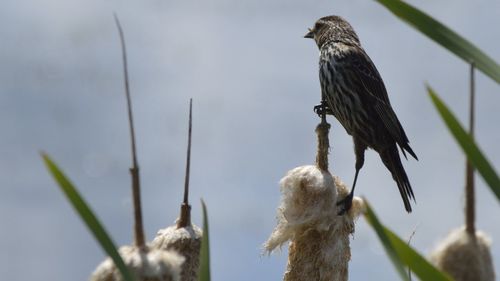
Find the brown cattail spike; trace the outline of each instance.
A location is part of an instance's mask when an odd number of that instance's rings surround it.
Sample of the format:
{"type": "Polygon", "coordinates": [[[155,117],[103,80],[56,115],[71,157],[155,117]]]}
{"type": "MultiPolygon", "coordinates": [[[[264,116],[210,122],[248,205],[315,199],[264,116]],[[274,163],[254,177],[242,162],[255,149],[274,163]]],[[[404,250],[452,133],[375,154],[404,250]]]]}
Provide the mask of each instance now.
{"type": "Polygon", "coordinates": [[[136,145],[135,140],[135,135],[133,123],[133,118],[129,84],[126,48],[123,30],[118,18],[114,13],[114,17],[119,33],[122,51],[122,55],[124,75],[125,88],[128,110],[128,115],[129,121],[131,142],[132,158],[132,166],[130,169],[132,180],[132,189],[134,209],[134,216],[135,224],[134,228],[135,238],[135,245],[140,248],[145,248],[145,242],[143,226],[141,206],[140,189],[139,169],[137,161],[136,145]]]}
{"type": "Polygon", "coordinates": [[[326,119],[322,119],[321,123],[316,127],[316,131],[318,140],[318,146],[316,158],[316,164],[318,168],[324,171],[328,171],[328,167],[329,141],[328,135],[330,127],[330,124],[326,122],[326,119]]]}
{"type": "MultiPolygon", "coordinates": [[[[474,169],[469,160],[466,158],[466,182],[465,191],[466,195],[465,203],[466,231],[472,236],[470,237],[475,237],[475,204],[474,169]]],[[[474,138],[474,131],[475,109],[475,90],[474,67],[475,69],[474,63],[471,63],[470,68],[470,89],[469,112],[469,132],[472,138],[474,138]]]]}
{"type": "MultiPolygon", "coordinates": [[[[329,144],[329,140],[328,133],[329,135],[330,124],[326,120],[326,110],[322,110],[321,117],[321,123],[316,127],[316,131],[318,140],[318,145],[316,159],[316,164],[318,168],[324,171],[328,171],[328,160],[329,148],[330,148],[329,144]]],[[[324,106],[326,103],[326,99],[324,93],[322,93],[322,97],[321,106],[324,106]]]]}
{"type": "Polygon", "coordinates": [[[181,207],[180,217],[177,223],[178,228],[190,226],[191,224],[191,218],[190,213],[191,207],[188,202],[189,192],[190,165],[191,150],[192,128],[192,97],[189,104],[189,115],[188,138],[187,154],[186,167],[185,177],[184,192],[184,198],[181,207]]]}

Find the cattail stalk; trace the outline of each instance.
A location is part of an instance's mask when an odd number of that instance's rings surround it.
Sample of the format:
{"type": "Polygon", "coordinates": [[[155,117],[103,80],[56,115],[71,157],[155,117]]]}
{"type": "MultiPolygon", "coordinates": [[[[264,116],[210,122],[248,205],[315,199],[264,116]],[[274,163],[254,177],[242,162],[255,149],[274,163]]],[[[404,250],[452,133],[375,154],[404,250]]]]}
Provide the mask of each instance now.
{"type": "MultiPolygon", "coordinates": [[[[122,246],[118,251],[124,262],[133,275],[135,280],[140,281],[153,281],[157,280],[180,281],[182,268],[185,258],[174,251],[168,251],[161,249],[149,248],[145,243],[141,210],[139,171],[137,161],[135,141],[130,94],[128,79],[127,62],[124,35],[119,21],[116,15],[114,15],[119,32],[123,58],[125,81],[125,88],[127,100],[132,152],[132,167],[130,169],[132,180],[132,193],[134,205],[134,219],[135,245],[131,246],[122,246]]],[[[100,264],[92,274],[90,278],[91,281],[123,281],[122,276],[111,259],[108,258],[100,264]]]]}
{"type": "Polygon", "coordinates": [[[141,204],[140,188],[139,169],[137,162],[135,135],[133,120],[132,108],[128,75],[128,68],[125,42],[123,30],[117,16],[114,15],[115,22],[117,26],[119,33],[122,51],[123,68],[124,76],[125,90],[127,102],[128,116],[129,122],[131,143],[132,159],[132,166],[130,170],[132,181],[132,194],[134,209],[134,225],[135,243],[138,248],[145,248],[145,242],[143,226],[141,204]]]}
{"type": "Polygon", "coordinates": [[[179,219],[177,222],[177,228],[185,227],[191,225],[191,207],[188,200],[189,196],[189,190],[190,168],[191,149],[192,129],[192,97],[189,104],[189,117],[188,134],[188,138],[186,166],[185,177],[183,202],[181,206],[180,215],[179,219]]]}
{"type": "MultiPolygon", "coordinates": [[[[472,165],[468,159],[466,159],[466,174],[465,197],[465,205],[466,231],[473,237],[475,237],[475,197],[474,174],[474,169],[472,165]]],[[[474,67],[474,63],[471,63],[470,72],[470,88],[469,111],[469,133],[473,139],[474,137],[474,132],[475,110],[475,90],[474,67]]]]}
{"type": "Polygon", "coordinates": [[[192,99],[190,99],[189,108],[189,119],[188,136],[187,155],[183,202],[181,205],[180,215],[175,226],[171,226],[164,229],[160,229],[151,244],[152,248],[172,251],[176,251],[186,259],[182,265],[181,276],[181,281],[195,281],[198,279],[199,257],[201,248],[202,230],[191,222],[191,207],[188,200],[189,188],[190,166],[192,130],[192,99]]]}
{"type": "Polygon", "coordinates": [[[288,262],[283,281],[317,280],[322,281],[348,281],[348,264],[351,258],[350,247],[350,237],[354,232],[354,220],[364,211],[364,205],[362,199],[354,197],[352,206],[348,213],[342,216],[338,216],[337,200],[348,195],[349,191],[339,178],[331,175],[328,169],[328,157],[329,147],[328,134],[330,126],[326,121],[325,115],[316,129],[318,140],[318,148],[315,166],[310,165],[298,167],[291,170],[280,182],[282,197],[277,216],[278,222],[271,235],[264,245],[265,252],[269,253],[289,241],[289,249],[288,262]]]}

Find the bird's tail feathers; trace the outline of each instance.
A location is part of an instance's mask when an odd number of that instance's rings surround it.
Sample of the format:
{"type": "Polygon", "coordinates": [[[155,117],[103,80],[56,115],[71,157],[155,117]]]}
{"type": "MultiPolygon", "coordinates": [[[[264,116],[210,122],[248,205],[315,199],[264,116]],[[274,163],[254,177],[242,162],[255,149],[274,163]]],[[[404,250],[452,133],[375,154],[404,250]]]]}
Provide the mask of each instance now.
{"type": "MultiPolygon", "coordinates": [[[[415,203],[415,197],[410,183],[401,161],[397,147],[395,146],[391,147],[380,153],[380,157],[385,165],[390,171],[394,180],[396,181],[398,187],[403,201],[405,206],[406,211],[410,213],[412,210],[410,203],[411,198],[415,203]]],[[[411,155],[415,157],[413,152],[410,147],[408,151],[411,155]]]]}
{"type": "Polygon", "coordinates": [[[408,159],[406,153],[407,152],[416,160],[418,161],[418,158],[408,143],[403,143],[405,144],[398,143],[398,147],[399,146],[401,151],[406,159],[408,159]]]}

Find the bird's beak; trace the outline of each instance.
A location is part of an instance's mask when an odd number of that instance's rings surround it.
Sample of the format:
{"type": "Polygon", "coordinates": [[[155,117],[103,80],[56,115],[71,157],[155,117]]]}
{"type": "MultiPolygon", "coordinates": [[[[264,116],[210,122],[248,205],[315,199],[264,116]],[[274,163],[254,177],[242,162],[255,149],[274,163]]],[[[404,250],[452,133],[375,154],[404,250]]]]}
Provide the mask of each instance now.
{"type": "Polygon", "coordinates": [[[305,34],[304,38],[307,38],[314,39],[314,33],[312,29],[307,29],[310,31],[306,34],[305,34]]]}

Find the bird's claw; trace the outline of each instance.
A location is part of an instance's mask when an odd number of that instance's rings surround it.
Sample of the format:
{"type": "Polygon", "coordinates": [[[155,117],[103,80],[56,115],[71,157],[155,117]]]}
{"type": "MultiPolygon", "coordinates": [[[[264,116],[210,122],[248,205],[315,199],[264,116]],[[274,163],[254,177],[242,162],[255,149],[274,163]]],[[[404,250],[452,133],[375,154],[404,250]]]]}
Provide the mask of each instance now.
{"type": "Polygon", "coordinates": [[[353,193],[349,193],[345,198],[341,200],[336,203],[337,206],[340,206],[340,209],[337,215],[341,216],[345,214],[351,209],[352,205],[353,197],[353,193]]]}
{"type": "Polygon", "coordinates": [[[322,115],[325,114],[332,114],[332,112],[330,108],[328,106],[323,100],[321,103],[321,104],[314,106],[313,111],[320,117],[324,116],[322,115]]]}

